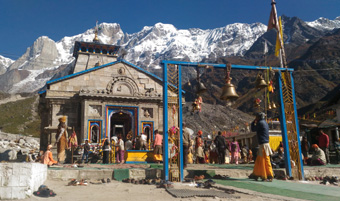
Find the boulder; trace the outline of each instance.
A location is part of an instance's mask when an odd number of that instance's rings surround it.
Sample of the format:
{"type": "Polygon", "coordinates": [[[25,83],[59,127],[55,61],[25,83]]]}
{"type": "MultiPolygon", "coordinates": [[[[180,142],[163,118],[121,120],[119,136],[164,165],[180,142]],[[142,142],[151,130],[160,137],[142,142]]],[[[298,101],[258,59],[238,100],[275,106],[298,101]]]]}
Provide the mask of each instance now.
{"type": "Polygon", "coordinates": [[[23,139],[19,139],[19,143],[18,141],[19,145],[23,145],[27,142],[23,139]]]}
{"type": "Polygon", "coordinates": [[[15,149],[11,149],[8,153],[9,158],[10,162],[12,160],[16,160],[17,158],[17,151],[15,149]]]}
{"type": "Polygon", "coordinates": [[[35,144],[33,145],[38,144],[39,144],[39,142],[33,138],[30,138],[26,139],[26,142],[31,144],[35,144]]]}
{"type": "Polygon", "coordinates": [[[12,140],[11,140],[8,145],[10,147],[16,147],[17,146],[16,143],[12,140]]]}
{"type": "Polygon", "coordinates": [[[16,160],[17,158],[17,151],[14,149],[6,149],[0,148],[0,161],[5,161],[16,160]]]}

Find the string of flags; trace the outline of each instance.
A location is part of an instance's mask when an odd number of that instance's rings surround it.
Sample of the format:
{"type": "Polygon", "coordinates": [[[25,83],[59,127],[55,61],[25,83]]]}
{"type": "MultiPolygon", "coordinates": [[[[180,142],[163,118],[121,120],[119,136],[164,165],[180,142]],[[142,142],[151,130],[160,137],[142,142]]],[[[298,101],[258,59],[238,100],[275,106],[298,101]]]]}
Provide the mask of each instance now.
{"type": "MultiPolygon", "coordinates": [[[[315,113],[311,114],[307,114],[300,116],[299,115],[299,119],[307,120],[309,119],[313,119],[317,118],[317,114],[315,113]]],[[[329,110],[325,112],[325,115],[334,116],[336,115],[336,111],[334,110],[329,110]]]]}

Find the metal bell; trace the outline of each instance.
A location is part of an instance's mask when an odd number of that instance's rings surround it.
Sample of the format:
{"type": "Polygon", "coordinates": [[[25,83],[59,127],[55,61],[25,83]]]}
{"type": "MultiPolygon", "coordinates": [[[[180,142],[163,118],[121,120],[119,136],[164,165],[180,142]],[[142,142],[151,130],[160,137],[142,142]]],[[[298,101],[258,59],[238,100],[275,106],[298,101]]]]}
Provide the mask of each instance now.
{"type": "Polygon", "coordinates": [[[188,86],[191,86],[191,82],[189,80],[188,82],[188,86]]]}
{"type": "Polygon", "coordinates": [[[234,85],[230,83],[231,79],[230,77],[228,80],[227,78],[227,83],[225,85],[222,89],[222,93],[220,97],[221,100],[229,100],[236,99],[240,96],[236,93],[235,87],[234,85]]]}
{"type": "Polygon", "coordinates": [[[268,84],[266,82],[263,78],[262,75],[258,75],[255,82],[255,88],[260,89],[267,87],[268,84]]]}
{"type": "Polygon", "coordinates": [[[200,104],[198,104],[194,102],[193,104],[192,102],[192,106],[193,110],[192,109],[193,112],[197,110],[200,110],[201,107],[198,105],[200,104]]]}
{"type": "Polygon", "coordinates": [[[274,102],[272,100],[271,105],[272,110],[273,109],[276,109],[277,108],[274,102]]]}
{"type": "Polygon", "coordinates": [[[198,82],[197,89],[197,94],[200,94],[206,92],[207,90],[203,83],[202,82],[198,82]]]}
{"type": "Polygon", "coordinates": [[[272,109],[271,104],[268,104],[268,110],[271,110],[272,109]]]}

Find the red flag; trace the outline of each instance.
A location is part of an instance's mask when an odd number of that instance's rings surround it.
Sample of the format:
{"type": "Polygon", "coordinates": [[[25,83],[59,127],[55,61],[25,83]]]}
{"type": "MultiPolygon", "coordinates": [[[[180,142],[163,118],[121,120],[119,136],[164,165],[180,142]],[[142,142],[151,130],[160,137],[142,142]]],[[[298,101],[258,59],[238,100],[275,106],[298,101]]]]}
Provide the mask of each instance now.
{"type": "Polygon", "coordinates": [[[276,4],[275,0],[272,0],[272,4],[271,2],[272,8],[270,13],[270,17],[269,19],[267,31],[268,31],[274,28],[277,30],[279,30],[279,27],[278,22],[276,9],[275,4],[276,4]]]}

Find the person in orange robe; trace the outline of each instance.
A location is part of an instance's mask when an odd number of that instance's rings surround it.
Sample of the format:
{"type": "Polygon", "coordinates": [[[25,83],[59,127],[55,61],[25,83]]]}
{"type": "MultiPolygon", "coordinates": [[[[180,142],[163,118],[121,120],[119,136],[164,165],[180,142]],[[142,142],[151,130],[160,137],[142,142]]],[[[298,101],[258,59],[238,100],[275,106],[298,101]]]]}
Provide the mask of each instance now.
{"type": "Polygon", "coordinates": [[[47,165],[49,166],[59,163],[53,159],[52,153],[51,151],[52,145],[48,145],[47,148],[47,149],[42,158],[42,160],[43,158],[42,163],[47,165]]]}
{"type": "Polygon", "coordinates": [[[272,151],[269,144],[269,127],[265,119],[265,115],[262,111],[256,115],[256,119],[252,122],[251,127],[252,131],[257,133],[258,142],[259,144],[259,148],[255,162],[254,168],[253,171],[252,176],[256,181],[259,177],[264,181],[272,181],[273,179],[273,172],[270,159],[270,155],[272,155],[272,151]]]}

